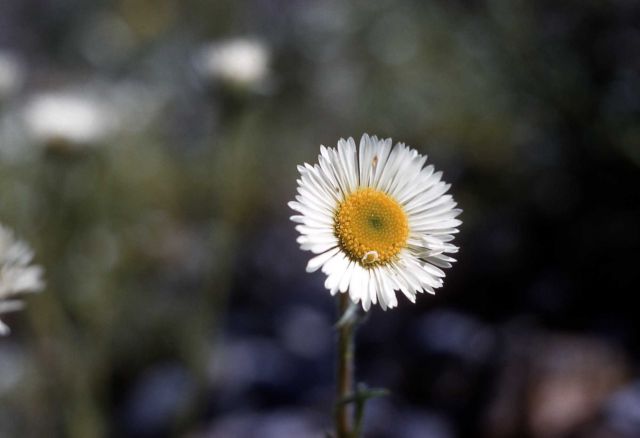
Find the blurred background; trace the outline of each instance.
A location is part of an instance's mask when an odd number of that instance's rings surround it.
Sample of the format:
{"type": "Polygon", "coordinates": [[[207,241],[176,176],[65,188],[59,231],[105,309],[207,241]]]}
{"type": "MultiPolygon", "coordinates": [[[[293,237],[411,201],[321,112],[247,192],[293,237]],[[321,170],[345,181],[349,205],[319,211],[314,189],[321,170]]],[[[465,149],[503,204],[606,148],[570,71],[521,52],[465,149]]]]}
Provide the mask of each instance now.
{"type": "Polygon", "coordinates": [[[298,251],[287,203],[295,194],[298,163],[315,161],[321,143],[333,147],[339,138],[369,133],[407,143],[426,154],[452,185],[452,193],[463,209],[459,258],[437,297],[421,295],[415,306],[403,299],[394,311],[373,310],[357,337],[357,380],[391,390],[391,396],[368,403],[365,436],[377,438],[460,437],[640,437],[640,326],[635,298],[640,284],[640,3],[632,0],[532,1],[251,0],[0,0],[0,220],[35,247],[36,262],[46,267],[46,292],[29,297],[27,310],[3,317],[14,333],[0,340],[0,437],[186,437],[190,438],[323,437],[332,422],[335,303],[323,288],[323,275],[304,273],[309,254],[298,251]]]}

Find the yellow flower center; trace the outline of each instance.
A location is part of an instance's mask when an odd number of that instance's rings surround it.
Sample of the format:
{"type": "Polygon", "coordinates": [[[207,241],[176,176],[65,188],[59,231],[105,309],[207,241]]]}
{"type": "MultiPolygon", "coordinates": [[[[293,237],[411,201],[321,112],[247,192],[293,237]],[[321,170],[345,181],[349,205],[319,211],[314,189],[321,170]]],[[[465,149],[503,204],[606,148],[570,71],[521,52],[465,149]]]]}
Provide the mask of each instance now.
{"type": "Polygon", "coordinates": [[[364,266],[370,266],[376,264],[383,264],[393,259],[406,244],[409,232],[407,216],[399,203],[388,195],[380,191],[368,188],[363,188],[349,195],[338,207],[335,217],[335,231],[342,248],[352,260],[358,261],[364,266]]]}

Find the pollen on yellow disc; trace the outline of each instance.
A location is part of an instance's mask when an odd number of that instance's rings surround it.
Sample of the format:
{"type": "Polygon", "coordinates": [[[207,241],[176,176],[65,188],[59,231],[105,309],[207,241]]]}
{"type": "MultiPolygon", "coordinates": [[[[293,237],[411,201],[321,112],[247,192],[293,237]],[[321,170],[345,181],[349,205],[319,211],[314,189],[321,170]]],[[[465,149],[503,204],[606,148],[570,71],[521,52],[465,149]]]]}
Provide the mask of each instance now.
{"type": "Polygon", "coordinates": [[[368,188],[363,188],[349,195],[340,203],[335,216],[335,231],[341,247],[351,259],[359,262],[364,266],[383,264],[392,260],[406,244],[409,232],[407,216],[402,207],[395,199],[380,191],[368,188]]]}

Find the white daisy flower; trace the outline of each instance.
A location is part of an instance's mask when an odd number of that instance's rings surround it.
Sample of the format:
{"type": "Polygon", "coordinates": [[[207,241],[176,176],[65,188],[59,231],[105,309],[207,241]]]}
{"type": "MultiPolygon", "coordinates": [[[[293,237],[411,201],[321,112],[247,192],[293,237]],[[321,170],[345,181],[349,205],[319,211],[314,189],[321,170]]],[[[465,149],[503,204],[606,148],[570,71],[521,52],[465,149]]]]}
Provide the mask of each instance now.
{"type": "MultiPolygon", "coordinates": [[[[43,270],[40,266],[32,265],[33,252],[27,244],[15,238],[12,231],[0,225],[0,314],[21,309],[23,304],[15,298],[23,293],[37,292],[43,289],[44,283],[42,278],[43,270]]],[[[5,335],[9,332],[9,328],[0,320],[0,335],[5,335]]]]}
{"type": "Polygon", "coordinates": [[[352,138],[339,140],[337,149],[321,146],[318,164],[299,166],[298,196],[288,205],[300,214],[290,217],[300,235],[297,240],[303,250],[318,254],[308,262],[307,271],[313,272],[320,268],[327,275],[325,286],[332,294],[348,292],[353,303],[361,302],[365,311],[378,302],[383,309],[397,307],[396,289],[401,291],[411,302],[415,302],[416,294],[425,291],[432,294],[443,285],[444,271],[440,268],[449,268],[455,260],[447,254],[457,253],[458,248],[451,243],[462,222],[455,218],[461,213],[451,195],[446,194],[450,186],[441,180],[442,172],[435,172],[433,165],[424,166],[428,158],[400,142],[393,147],[391,139],[383,140],[364,134],[358,149],[352,138]]]}

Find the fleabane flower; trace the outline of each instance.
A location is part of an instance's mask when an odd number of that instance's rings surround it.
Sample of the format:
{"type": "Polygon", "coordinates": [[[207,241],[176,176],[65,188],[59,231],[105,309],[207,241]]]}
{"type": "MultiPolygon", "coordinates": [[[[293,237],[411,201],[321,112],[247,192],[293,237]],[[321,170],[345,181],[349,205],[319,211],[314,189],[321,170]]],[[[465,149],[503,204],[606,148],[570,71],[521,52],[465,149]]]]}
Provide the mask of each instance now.
{"type": "Polygon", "coordinates": [[[364,134],[357,148],[353,138],[339,140],[337,149],[322,146],[317,164],[300,166],[296,200],[289,203],[290,208],[300,213],[291,217],[300,235],[297,240],[302,249],[317,254],[308,262],[307,271],[313,272],[321,268],[327,276],[325,286],[332,294],[348,292],[353,303],[360,302],[365,311],[378,302],[384,310],[397,306],[396,291],[401,291],[411,302],[415,302],[417,294],[425,291],[432,294],[443,285],[444,271],[440,268],[449,268],[455,260],[448,255],[459,251],[452,243],[461,221],[455,218],[461,213],[451,195],[446,194],[451,186],[441,180],[442,172],[435,172],[433,165],[425,165],[428,158],[402,143],[392,146],[391,138],[384,140],[364,134]]]}
{"type": "MultiPolygon", "coordinates": [[[[0,314],[22,309],[22,302],[17,298],[20,294],[37,292],[43,289],[44,283],[42,278],[43,270],[40,266],[32,265],[33,252],[27,244],[15,238],[13,232],[0,224],[0,314]]],[[[9,329],[0,319],[0,336],[9,333],[9,329]]]]}

